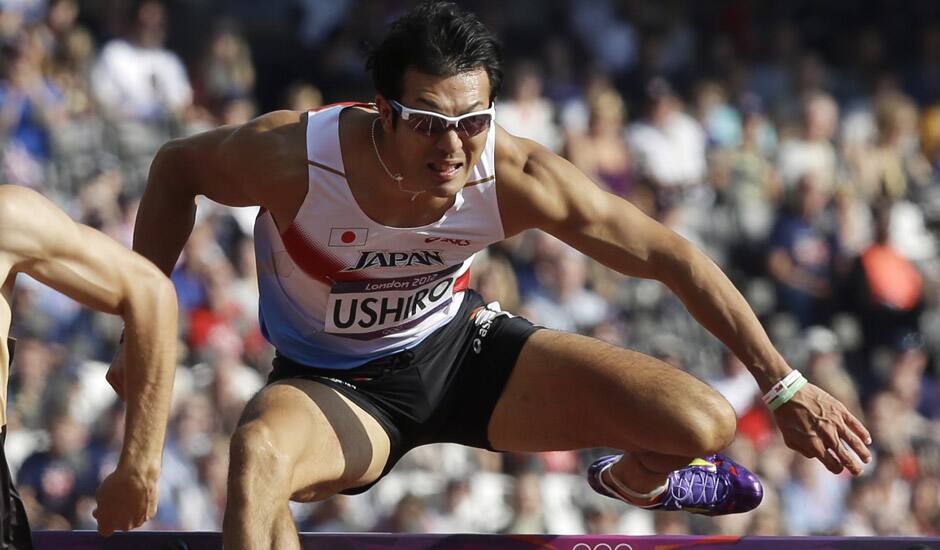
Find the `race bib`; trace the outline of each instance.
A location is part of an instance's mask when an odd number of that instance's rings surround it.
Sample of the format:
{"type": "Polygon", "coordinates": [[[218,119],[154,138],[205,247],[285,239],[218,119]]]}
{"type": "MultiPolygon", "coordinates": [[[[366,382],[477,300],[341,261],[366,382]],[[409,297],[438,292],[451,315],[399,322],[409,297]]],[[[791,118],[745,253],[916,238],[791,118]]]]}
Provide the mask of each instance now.
{"type": "Polygon", "coordinates": [[[326,315],[325,332],[362,340],[372,339],[408,329],[420,323],[423,319],[447,306],[453,297],[457,270],[462,266],[459,264],[438,272],[398,278],[338,282],[333,285],[329,295],[326,315]]]}

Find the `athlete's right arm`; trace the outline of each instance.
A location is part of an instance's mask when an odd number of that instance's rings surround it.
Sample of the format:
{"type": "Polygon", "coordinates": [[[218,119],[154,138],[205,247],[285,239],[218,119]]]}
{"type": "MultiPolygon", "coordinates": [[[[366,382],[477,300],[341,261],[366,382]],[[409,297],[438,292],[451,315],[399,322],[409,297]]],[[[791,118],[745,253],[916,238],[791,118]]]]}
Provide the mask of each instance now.
{"type": "Polygon", "coordinates": [[[186,138],[170,141],[159,150],[152,163],[147,185],[137,214],[133,249],[154,262],[165,274],[170,274],[193,227],[196,209],[195,199],[199,195],[228,206],[263,206],[279,218],[292,217],[306,193],[306,169],[302,128],[298,135],[303,113],[288,111],[278,111],[267,114],[241,126],[225,126],[186,138]]]}

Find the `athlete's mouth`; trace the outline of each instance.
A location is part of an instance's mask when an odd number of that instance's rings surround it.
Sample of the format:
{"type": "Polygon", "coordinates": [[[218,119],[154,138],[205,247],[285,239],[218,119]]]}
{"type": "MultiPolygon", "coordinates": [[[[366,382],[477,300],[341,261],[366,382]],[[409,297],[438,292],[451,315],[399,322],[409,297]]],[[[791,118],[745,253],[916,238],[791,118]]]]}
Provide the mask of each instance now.
{"type": "Polygon", "coordinates": [[[458,170],[463,167],[463,163],[457,162],[458,163],[448,162],[433,162],[426,165],[427,167],[438,175],[444,177],[455,176],[458,170]]]}

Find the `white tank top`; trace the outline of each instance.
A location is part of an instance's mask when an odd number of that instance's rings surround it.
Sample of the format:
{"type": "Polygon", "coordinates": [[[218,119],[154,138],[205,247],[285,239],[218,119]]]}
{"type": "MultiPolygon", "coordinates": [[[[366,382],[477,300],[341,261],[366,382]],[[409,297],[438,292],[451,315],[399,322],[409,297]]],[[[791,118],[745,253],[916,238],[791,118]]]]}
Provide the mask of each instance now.
{"type": "MultiPolygon", "coordinates": [[[[320,368],[350,369],[373,359],[412,347],[453,318],[462,302],[470,275],[470,266],[476,252],[504,238],[495,191],[495,124],[490,128],[483,153],[464,188],[456,196],[453,206],[437,221],[421,227],[393,228],[375,222],[359,208],[347,184],[339,140],[339,114],[351,104],[336,104],[309,113],[307,125],[308,193],[292,224],[280,233],[269,211],[260,212],[254,228],[260,293],[260,321],[262,332],[281,354],[295,361],[320,368]]],[[[391,180],[375,184],[395,185],[391,180]]]]}

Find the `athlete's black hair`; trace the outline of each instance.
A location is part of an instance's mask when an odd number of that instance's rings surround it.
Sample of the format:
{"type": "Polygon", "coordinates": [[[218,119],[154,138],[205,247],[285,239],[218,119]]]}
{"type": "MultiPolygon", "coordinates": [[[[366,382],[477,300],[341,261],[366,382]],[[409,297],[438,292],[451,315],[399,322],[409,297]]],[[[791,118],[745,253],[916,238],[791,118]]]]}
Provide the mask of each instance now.
{"type": "Polygon", "coordinates": [[[491,88],[490,101],[494,100],[499,92],[502,80],[501,44],[474,14],[464,11],[452,2],[426,1],[392,22],[389,33],[380,44],[369,53],[366,65],[367,70],[371,71],[376,90],[387,99],[401,100],[403,75],[409,67],[430,75],[447,77],[482,68],[488,75],[491,88]]]}

